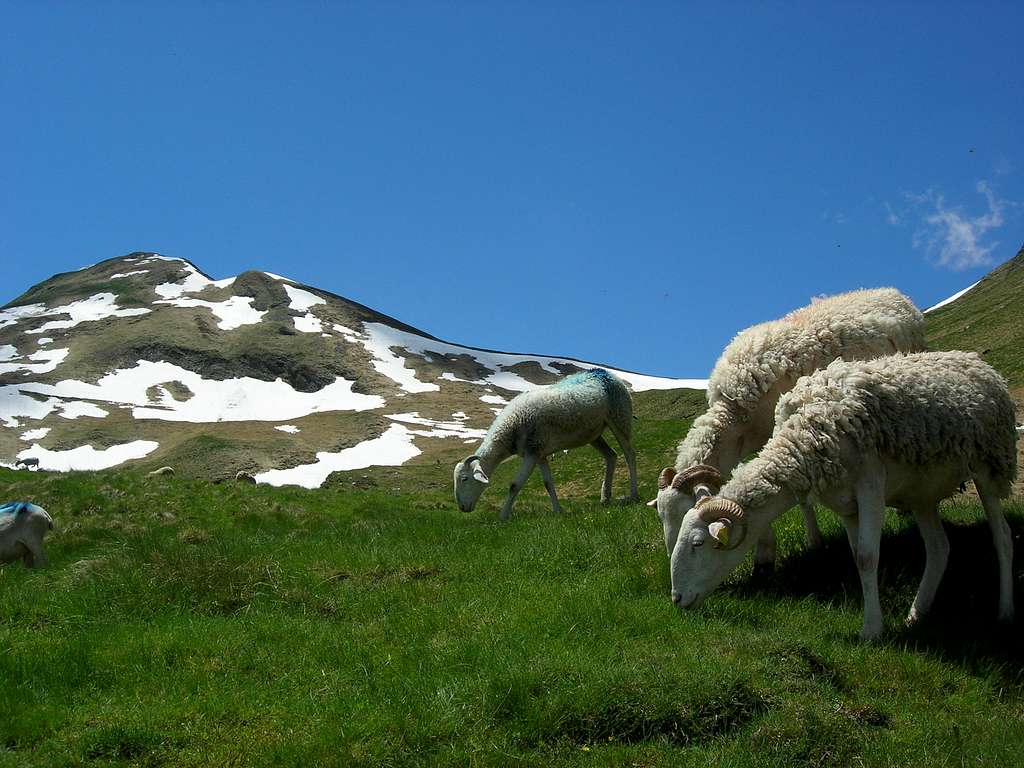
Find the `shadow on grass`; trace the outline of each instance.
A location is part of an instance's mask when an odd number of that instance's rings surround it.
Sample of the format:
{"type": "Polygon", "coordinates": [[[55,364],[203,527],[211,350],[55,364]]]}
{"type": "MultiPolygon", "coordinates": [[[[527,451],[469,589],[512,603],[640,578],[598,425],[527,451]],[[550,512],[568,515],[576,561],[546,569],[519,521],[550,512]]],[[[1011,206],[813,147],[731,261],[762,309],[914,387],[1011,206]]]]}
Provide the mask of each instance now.
{"type": "MultiPolygon", "coordinates": [[[[1024,695],[1024,619],[1021,615],[1024,592],[1024,519],[1014,516],[1008,519],[1015,547],[1013,566],[1016,619],[1007,626],[998,622],[998,564],[987,522],[961,523],[944,522],[950,544],[949,561],[930,613],[915,627],[905,627],[903,621],[915,596],[925,563],[924,546],[917,529],[912,523],[897,533],[885,533],[882,538],[879,571],[879,587],[888,630],[885,640],[888,644],[931,653],[978,673],[995,672],[1024,695]]],[[[749,578],[733,587],[736,594],[816,599],[826,604],[840,604],[859,611],[863,608],[860,581],[844,534],[829,537],[820,550],[800,552],[782,561],[773,573],[749,578]]]]}
{"type": "Polygon", "coordinates": [[[564,741],[576,744],[616,742],[622,744],[659,743],[681,746],[691,746],[736,731],[770,709],[770,703],[761,695],[749,689],[742,683],[736,683],[726,690],[692,701],[688,705],[659,698],[656,691],[640,696],[619,691],[603,691],[600,700],[564,702],[565,708],[556,707],[545,712],[534,733],[523,740],[527,748],[564,741]]]}

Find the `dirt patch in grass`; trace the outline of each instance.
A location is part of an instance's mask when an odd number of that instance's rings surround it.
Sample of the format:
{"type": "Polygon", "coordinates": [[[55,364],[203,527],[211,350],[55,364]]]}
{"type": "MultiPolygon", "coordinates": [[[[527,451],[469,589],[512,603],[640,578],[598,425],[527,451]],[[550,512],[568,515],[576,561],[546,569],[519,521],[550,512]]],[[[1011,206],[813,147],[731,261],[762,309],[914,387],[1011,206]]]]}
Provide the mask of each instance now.
{"type": "Polygon", "coordinates": [[[82,753],[85,759],[92,761],[123,760],[146,766],[163,764],[163,760],[157,755],[166,745],[166,738],[161,734],[144,728],[134,727],[109,726],[87,733],[82,740],[82,753]]]}
{"type": "Polygon", "coordinates": [[[835,665],[813,652],[806,646],[801,644],[787,647],[773,654],[773,663],[797,678],[823,684],[841,693],[848,693],[850,689],[844,677],[835,665]]]}
{"type": "Polygon", "coordinates": [[[767,711],[771,705],[765,698],[741,683],[737,683],[724,692],[695,703],[688,707],[662,709],[642,696],[625,701],[613,697],[595,708],[582,711],[571,710],[555,718],[550,727],[541,732],[540,741],[549,743],[566,740],[578,744],[617,742],[627,744],[661,742],[679,746],[690,746],[736,731],[767,711]]]}

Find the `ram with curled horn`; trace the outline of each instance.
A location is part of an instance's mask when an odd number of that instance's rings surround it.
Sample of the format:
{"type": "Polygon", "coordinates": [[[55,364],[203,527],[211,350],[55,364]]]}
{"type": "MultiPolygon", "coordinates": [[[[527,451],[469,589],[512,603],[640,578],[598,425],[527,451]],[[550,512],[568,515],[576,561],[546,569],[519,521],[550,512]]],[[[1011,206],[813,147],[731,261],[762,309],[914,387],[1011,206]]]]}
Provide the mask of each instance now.
{"type": "Polygon", "coordinates": [[[860,637],[874,639],[884,630],[878,568],[887,507],[898,504],[911,510],[925,544],[925,567],[906,621],[912,625],[931,609],[948,560],[950,545],[941,520],[939,502],[958,493],[966,480],[973,481],[990,526],[999,576],[999,619],[1009,622],[1014,617],[1013,539],[999,501],[1012,493],[1018,457],[1014,404],[1003,376],[972,352],[933,352],[849,362],[837,360],[826,369],[804,377],[779,402],[773,436],[754,459],[739,466],[717,494],[700,499],[684,516],[671,557],[672,601],[683,608],[697,607],[728,576],[776,519],[801,498],[812,497],[836,513],[845,530],[860,577],[865,609],[860,637]]]}
{"type": "MultiPolygon", "coordinates": [[[[701,483],[686,484],[678,478],[690,470],[704,465],[720,471],[718,482],[705,484],[713,496],[743,459],[759,450],[771,438],[777,401],[804,375],[827,366],[835,359],[870,359],[897,353],[907,354],[924,349],[924,318],[910,300],[896,289],[882,288],[856,291],[818,300],[778,320],[756,325],[740,332],[721,354],[712,371],[707,388],[708,410],[697,418],[679,446],[669,482],[659,482],[658,497],[652,502],[662,523],[667,553],[671,555],[685,513],[694,506],[701,483]]],[[[757,570],[771,570],[775,559],[775,540],[770,526],[758,540],[754,558],[757,570]]],[[[800,500],[809,547],[821,547],[821,538],[812,504],[800,500]]]]}
{"type": "Polygon", "coordinates": [[[742,508],[735,501],[708,496],[704,496],[698,500],[695,507],[701,520],[708,523],[709,535],[716,541],[718,546],[727,549],[732,549],[740,544],[746,534],[746,522],[742,508]]]}

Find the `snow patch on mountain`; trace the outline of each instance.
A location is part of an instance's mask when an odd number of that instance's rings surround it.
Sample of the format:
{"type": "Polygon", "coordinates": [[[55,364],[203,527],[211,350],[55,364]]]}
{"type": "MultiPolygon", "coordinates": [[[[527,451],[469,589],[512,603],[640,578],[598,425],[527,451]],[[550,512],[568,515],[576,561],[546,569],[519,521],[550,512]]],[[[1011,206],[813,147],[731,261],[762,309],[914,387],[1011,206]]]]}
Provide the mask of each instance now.
{"type": "Polygon", "coordinates": [[[955,301],[967,293],[979,284],[979,281],[963,289],[930,307],[922,311],[925,313],[928,313],[955,301]]]}
{"type": "Polygon", "coordinates": [[[58,406],[62,418],[73,420],[82,417],[103,418],[107,416],[109,412],[91,402],[77,401],[62,401],[58,406]]]}
{"type": "Polygon", "coordinates": [[[94,404],[74,400],[68,401],[55,397],[35,398],[20,390],[27,385],[0,385],[0,419],[6,427],[17,428],[21,426],[19,419],[39,420],[57,411],[62,418],[75,419],[82,416],[105,417],[108,413],[94,404]]]}
{"type": "MultiPolygon", "coordinates": [[[[405,367],[405,359],[392,350],[398,348],[409,354],[428,358],[432,356],[468,356],[493,373],[480,380],[470,381],[443,374],[441,378],[520,392],[530,391],[541,386],[508,369],[519,364],[536,363],[545,371],[560,376],[565,375],[564,366],[573,366],[585,369],[598,367],[588,363],[561,358],[482,351],[430,339],[380,323],[363,323],[364,334],[358,335],[348,329],[342,331],[348,340],[360,343],[374,356],[374,368],[395,382],[409,393],[439,390],[438,385],[420,381],[413,370],[405,367]]],[[[707,389],[707,379],[674,379],[649,376],[608,368],[613,373],[629,383],[634,391],[660,390],[684,388],[707,389]]]]}
{"type": "MultiPolygon", "coordinates": [[[[41,350],[27,356],[28,360],[43,361],[38,363],[16,362],[0,362],[0,374],[18,371],[29,373],[47,373],[53,371],[67,356],[70,350],[66,348],[61,349],[41,350]]],[[[9,360],[16,360],[21,356],[2,356],[4,351],[0,349],[0,359],[9,360]]],[[[15,349],[7,344],[4,349],[15,349]]]]}
{"type": "Polygon", "coordinates": [[[296,330],[307,333],[322,333],[323,329],[321,321],[309,311],[304,316],[298,316],[293,318],[296,330]]]}
{"type": "Polygon", "coordinates": [[[326,300],[308,291],[289,285],[283,285],[284,288],[290,299],[290,308],[300,312],[306,312],[312,307],[319,304],[326,304],[326,300]]]}
{"type": "Polygon", "coordinates": [[[98,450],[89,445],[82,446],[68,450],[48,450],[37,444],[18,453],[17,459],[36,458],[39,462],[39,469],[52,471],[95,470],[107,469],[129,460],[143,458],[160,446],[156,441],[137,440],[129,443],[121,444],[98,450]]]}
{"type": "Polygon", "coordinates": [[[366,468],[372,466],[399,466],[422,452],[413,444],[413,433],[401,424],[394,424],[382,435],[338,452],[317,452],[315,462],[286,469],[271,470],[255,475],[257,482],[275,486],[295,485],[307,488],[319,488],[332,472],[366,468]]]}
{"type": "MultiPolygon", "coordinates": [[[[450,437],[455,437],[467,439],[482,439],[486,433],[486,429],[476,429],[466,426],[461,420],[451,421],[443,421],[420,417],[418,412],[387,415],[386,418],[396,422],[429,427],[429,430],[413,430],[412,434],[420,436],[445,438],[450,437]]],[[[457,415],[453,413],[453,418],[458,419],[457,415]]],[[[466,418],[464,413],[462,418],[466,418]]]]}
{"type": "MultiPolygon", "coordinates": [[[[382,397],[352,392],[353,382],[340,378],[316,392],[299,392],[280,378],[270,382],[247,377],[219,380],[205,379],[198,374],[167,362],[140,361],[136,367],[112,371],[93,384],[72,380],[63,380],[54,385],[35,383],[12,385],[21,391],[57,397],[90,400],[132,407],[133,418],[208,423],[223,421],[278,421],[299,418],[315,412],[334,411],[362,411],[381,407],[386,403],[382,397]],[[176,400],[162,384],[179,381],[194,394],[185,402],[176,400]],[[146,391],[156,386],[160,394],[154,405],[146,391]]],[[[23,414],[7,414],[5,402],[0,398],[0,418],[23,414]]]]}
{"type": "Polygon", "coordinates": [[[37,334],[53,329],[68,329],[85,322],[92,322],[111,317],[123,317],[136,316],[148,313],[152,310],[145,308],[133,308],[121,309],[117,306],[115,293],[100,293],[65,305],[49,308],[43,303],[38,303],[14,307],[6,310],[0,310],[0,328],[15,324],[24,319],[68,314],[70,319],[50,321],[38,328],[26,331],[30,334],[37,334]]]}
{"type": "Polygon", "coordinates": [[[252,307],[253,298],[244,296],[233,296],[223,302],[211,302],[193,298],[182,297],[155,301],[159,304],[168,304],[184,308],[199,307],[208,308],[219,320],[217,327],[223,330],[231,330],[242,326],[260,322],[266,311],[259,311],[252,307]]]}
{"type": "Polygon", "coordinates": [[[183,281],[175,283],[165,283],[158,285],[154,288],[155,292],[164,299],[177,299],[188,293],[194,293],[199,292],[210,286],[221,288],[227,287],[234,283],[236,277],[231,277],[218,280],[211,280],[198,271],[193,265],[185,260],[156,256],[155,258],[170,261],[180,261],[187,274],[183,281]]]}

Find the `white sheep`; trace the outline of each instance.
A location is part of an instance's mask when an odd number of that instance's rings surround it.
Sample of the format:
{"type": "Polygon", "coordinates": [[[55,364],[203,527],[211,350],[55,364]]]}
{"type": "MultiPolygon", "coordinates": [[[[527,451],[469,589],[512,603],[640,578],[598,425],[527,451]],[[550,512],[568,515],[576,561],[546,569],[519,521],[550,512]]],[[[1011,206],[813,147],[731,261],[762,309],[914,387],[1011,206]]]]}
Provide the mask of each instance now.
{"type": "MultiPolygon", "coordinates": [[[[671,555],[684,513],[693,506],[695,485],[714,493],[741,459],[762,447],[773,432],[775,408],[780,396],[792,388],[800,377],[821,369],[837,358],[851,360],[875,358],[899,352],[915,352],[924,350],[924,317],[908,298],[892,287],[854,291],[819,300],[780,319],[749,327],[737,335],[721,354],[710,376],[708,388],[709,409],[697,419],[679,446],[675,466],[664,469],[658,479],[659,496],[652,503],[661,518],[667,553],[671,555]]],[[[755,554],[755,564],[758,569],[772,566],[775,559],[775,538],[769,527],[755,554]]],[[[801,499],[808,544],[819,547],[821,540],[812,505],[801,499]]]]}
{"type": "Polygon", "coordinates": [[[1004,379],[972,352],[932,352],[855,362],[838,361],[801,381],[778,403],[774,434],[755,459],[738,467],[715,497],[700,491],[695,507],[686,513],[671,558],[672,600],[682,607],[696,607],[725,578],[774,519],[798,500],[812,494],[841,517],[860,574],[864,603],[862,638],[877,638],[883,626],[877,583],[879,549],[885,506],[896,506],[913,512],[926,547],[926,567],[907,620],[912,623],[929,610],[947,562],[949,546],[938,512],[938,502],[954,494],[968,478],[974,481],[988,519],[1000,569],[999,618],[1008,621],[1013,616],[1011,535],[998,501],[1008,495],[1017,469],[1013,406],[1004,379]]]}
{"type": "Polygon", "coordinates": [[[28,502],[14,502],[0,506],[0,564],[22,559],[26,567],[44,567],[48,563],[43,547],[43,540],[47,532],[54,528],[52,519],[44,508],[28,502]]]}
{"type": "Polygon", "coordinates": [[[561,511],[547,459],[554,452],[591,444],[605,459],[605,471],[600,500],[605,503],[611,499],[616,454],[601,435],[609,428],[622,448],[630,475],[630,500],[638,500],[634,449],[631,445],[632,419],[632,401],[626,385],[614,375],[602,369],[595,369],[569,376],[557,383],[518,395],[498,414],[476,453],[459,462],[454,469],[455,498],[460,510],[467,512],[472,510],[497,466],[507,458],[517,454],[522,459],[519,471],[510,489],[500,514],[502,520],[508,519],[515,499],[535,467],[539,466],[554,512],[561,511]]]}

